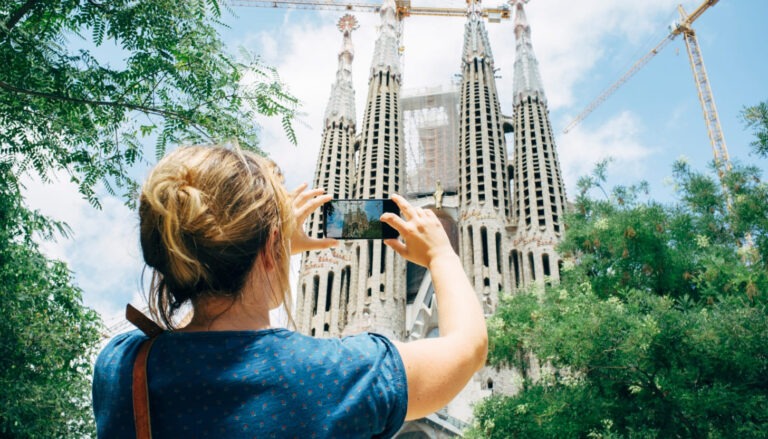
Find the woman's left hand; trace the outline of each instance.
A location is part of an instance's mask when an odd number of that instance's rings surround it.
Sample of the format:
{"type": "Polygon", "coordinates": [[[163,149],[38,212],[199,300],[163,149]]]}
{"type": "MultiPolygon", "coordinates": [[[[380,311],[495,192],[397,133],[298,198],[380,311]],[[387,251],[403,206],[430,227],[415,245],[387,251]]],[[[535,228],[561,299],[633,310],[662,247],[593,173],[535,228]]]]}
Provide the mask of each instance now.
{"type": "Polygon", "coordinates": [[[337,239],[328,238],[322,239],[309,237],[304,228],[304,223],[310,214],[324,204],[332,199],[332,195],[324,194],[325,190],[321,188],[307,190],[307,183],[303,183],[290,194],[292,201],[293,209],[296,221],[296,226],[291,239],[291,254],[298,254],[305,251],[318,250],[332,247],[338,245],[337,239]]]}

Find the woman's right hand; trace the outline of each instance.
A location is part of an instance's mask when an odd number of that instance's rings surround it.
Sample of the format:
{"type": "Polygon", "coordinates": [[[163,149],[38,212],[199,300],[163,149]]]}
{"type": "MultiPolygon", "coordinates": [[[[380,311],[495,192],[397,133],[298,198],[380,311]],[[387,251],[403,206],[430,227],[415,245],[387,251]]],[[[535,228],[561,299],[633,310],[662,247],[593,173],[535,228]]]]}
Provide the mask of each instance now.
{"type": "Polygon", "coordinates": [[[433,211],[413,206],[400,196],[394,194],[393,199],[401,209],[402,218],[390,213],[382,215],[381,220],[397,230],[402,241],[397,239],[386,240],[385,243],[406,259],[429,269],[437,301],[439,336],[435,338],[424,338],[409,342],[394,342],[405,365],[408,388],[407,420],[419,419],[444,406],[458,394],[471,378],[473,374],[485,364],[488,342],[484,316],[476,294],[462,266],[460,259],[453,249],[441,223],[433,211]]]}
{"type": "Polygon", "coordinates": [[[381,216],[381,221],[389,225],[399,232],[401,240],[397,239],[388,239],[383,242],[407,260],[422,266],[429,268],[433,260],[442,255],[455,255],[449,239],[441,223],[433,211],[413,206],[402,197],[394,194],[391,199],[399,206],[402,218],[392,213],[386,213],[381,216]]]}

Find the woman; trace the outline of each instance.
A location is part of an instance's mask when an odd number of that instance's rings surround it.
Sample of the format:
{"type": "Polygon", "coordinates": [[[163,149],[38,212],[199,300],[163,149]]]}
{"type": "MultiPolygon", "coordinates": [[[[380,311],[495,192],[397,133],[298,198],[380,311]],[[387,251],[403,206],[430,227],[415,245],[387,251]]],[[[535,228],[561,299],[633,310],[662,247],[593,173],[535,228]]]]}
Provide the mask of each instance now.
{"type": "MultiPolygon", "coordinates": [[[[405,343],[368,333],[342,339],[316,339],[270,325],[269,311],[289,302],[289,255],[334,246],[335,239],[310,239],[301,226],[310,213],[332,198],[320,189],[307,191],[305,185],[288,195],[273,163],[252,153],[216,147],[182,147],[161,160],[147,178],[140,197],[140,234],[144,260],[154,271],[149,297],[151,313],[168,329],[154,339],[146,364],[135,370],[146,371],[150,428],[155,437],[391,437],[406,420],[420,418],[446,405],[485,362],[487,338],[483,314],[471,286],[441,224],[432,212],[412,206],[400,196],[393,196],[403,215],[384,214],[381,220],[397,230],[401,238],[384,242],[406,259],[430,269],[439,305],[440,337],[405,343]],[[184,304],[191,304],[193,316],[189,322],[175,327],[175,312],[184,304]]],[[[99,437],[136,437],[132,399],[134,361],[147,337],[137,330],[114,338],[100,354],[95,367],[93,390],[94,407],[99,437]]]]}

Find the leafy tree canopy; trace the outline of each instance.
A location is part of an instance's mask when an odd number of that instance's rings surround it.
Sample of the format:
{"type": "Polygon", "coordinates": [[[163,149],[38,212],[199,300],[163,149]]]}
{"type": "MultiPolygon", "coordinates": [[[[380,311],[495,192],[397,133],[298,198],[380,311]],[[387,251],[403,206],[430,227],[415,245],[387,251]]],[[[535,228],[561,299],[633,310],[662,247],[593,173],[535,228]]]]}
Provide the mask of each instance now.
{"type": "Polygon", "coordinates": [[[753,151],[758,155],[764,157],[768,157],[768,102],[763,102],[754,106],[745,108],[742,113],[742,118],[747,127],[752,128],[756,138],[752,143],[753,151]]]}
{"type": "Polygon", "coordinates": [[[476,420],[468,436],[503,438],[655,438],[660,437],[745,438],[765,437],[768,422],[768,184],[761,182],[758,168],[736,165],[723,182],[731,197],[726,197],[717,177],[692,170],[684,161],[673,165],[678,201],[668,206],[646,199],[646,184],[616,188],[609,193],[604,188],[606,163],[600,164],[592,175],[581,180],[574,211],[567,216],[567,233],[559,249],[565,259],[560,284],[536,287],[525,293],[505,296],[489,324],[491,365],[514,367],[524,375],[523,390],[515,396],[493,396],[476,407],[476,420]],[[539,380],[531,379],[532,356],[544,363],[539,380]]]}
{"type": "Polygon", "coordinates": [[[101,334],[100,318],[95,312],[83,306],[81,290],[74,286],[72,275],[63,263],[47,259],[40,251],[33,237],[37,234],[49,240],[53,235],[67,232],[66,226],[49,220],[25,208],[17,191],[0,178],[0,316],[0,389],[0,436],[11,438],[89,437],[95,435],[90,405],[90,387],[91,361],[101,334]]]}
{"type": "Polygon", "coordinates": [[[286,133],[295,141],[291,124],[296,102],[285,90],[274,71],[249,55],[247,62],[239,62],[225,52],[216,29],[221,25],[219,0],[159,0],[145,1],[123,0],[5,0],[0,6],[0,59],[4,60],[0,74],[0,163],[10,164],[10,172],[2,177],[14,181],[17,175],[31,171],[45,179],[54,170],[65,170],[92,204],[99,205],[93,188],[100,181],[112,192],[114,186],[125,187],[129,193],[135,190],[135,183],[127,176],[127,169],[142,158],[142,141],[156,141],[156,156],[162,156],[167,145],[182,143],[220,143],[236,140],[245,148],[257,150],[257,128],[254,121],[256,115],[281,116],[286,133]]]}
{"type": "Polygon", "coordinates": [[[0,3],[0,177],[0,401],[0,437],[38,438],[94,436],[90,399],[91,362],[102,328],[98,315],[82,304],[81,292],[75,285],[66,265],[43,256],[34,237],[49,239],[67,232],[67,227],[25,207],[20,186],[21,175],[35,174],[46,182],[54,172],[65,172],[91,204],[98,206],[95,187],[102,183],[111,194],[120,192],[133,201],[136,185],[128,173],[132,165],[145,160],[143,144],[154,142],[156,156],[162,156],[167,146],[182,143],[224,143],[237,141],[244,148],[258,151],[256,116],[279,116],[288,137],[296,142],[291,124],[297,100],[288,94],[274,71],[247,53],[242,63],[226,53],[216,29],[221,26],[218,0],[5,0],[0,3]]]}

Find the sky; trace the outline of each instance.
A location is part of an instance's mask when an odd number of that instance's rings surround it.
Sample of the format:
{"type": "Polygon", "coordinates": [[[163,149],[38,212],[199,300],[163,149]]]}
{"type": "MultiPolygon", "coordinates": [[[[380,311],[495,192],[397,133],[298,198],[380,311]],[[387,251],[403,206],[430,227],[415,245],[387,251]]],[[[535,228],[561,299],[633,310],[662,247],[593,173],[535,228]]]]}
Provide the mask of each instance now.
{"type": "MultiPolygon", "coordinates": [[[[671,201],[675,192],[670,180],[673,161],[685,157],[695,169],[705,170],[713,157],[684,42],[678,37],[571,132],[562,135],[562,129],[583,109],[668,34],[668,26],[678,18],[678,0],[531,0],[525,8],[532,28],[533,47],[538,58],[568,198],[574,197],[578,177],[588,174],[598,160],[613,158],[608,174],[610,184],[629,184],[647,180],[654,200],[671,201]]],[[[265,63],[275,67],[290,91],[301,101],[301,116],[295,123],[299,145],[290,145],[278,120],[260,119],[262,148],[283,168],[289,189],[312,180],[322,135],[322,121],[335,73],[343,36],[335,27],[342,11],[295,10],[234,6],[224,14],[221,34],[230,53],[236,54],[241,47],[260,55],[265,63]]],[[[100,312],[108,326],[117,322],[126,302],[142,305],[142,263],[138,240],[138,215],[124,206],[121,199],[101,193],[102,210],[95,210],[82,200],[66,177],[51,185],[28,180],[26,194],[29,205],[70,224],[75,234],[71,239],[42,243],[47,254],[68,263],[84,293],[84,303],[100,312]]],[[[768,0],[721,0],[694,23],[732,161],[756,165],[766,173],[768,161],[748,154],[752,137],[738,117],[743,107],[768,100],[768,25],[768,0]]],[[[449,84],[459,75],[464,18],[408,17],[403,26],[403,90],[449,84]]],[[[497,85],[503,114],[512,114],[512,82],[515,45],[512,20],[487,26],[497,69],[497,85]]],[[[355,51],[353,67],[358,121],[362,115],[378,19],[376,14],[358,12],[359,28],[352,35],[355,51]]],[[[464,7],[464,0],[413,0],[413,6],[464,7]]],[[[703,0],[682,0],[683,7],[690,12],[703,0]]],[[[145,177],[148,169],[133,170],[140,181],[145,177]]],[[[501,0],[486,5],[497,7],[501,0]]]]}

